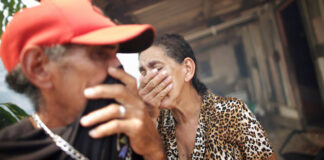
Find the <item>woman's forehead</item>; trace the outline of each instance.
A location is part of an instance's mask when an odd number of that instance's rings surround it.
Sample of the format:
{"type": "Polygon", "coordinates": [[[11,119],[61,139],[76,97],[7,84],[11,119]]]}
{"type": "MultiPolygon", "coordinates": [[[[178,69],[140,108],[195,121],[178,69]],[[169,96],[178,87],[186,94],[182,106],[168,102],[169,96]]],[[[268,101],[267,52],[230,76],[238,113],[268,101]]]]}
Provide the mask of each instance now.
{"type": "Polygon", "coordinates": [[[167,56],[164,49],[160,47],[156,46],[153,46],[144,51],[140,53],[140,59],[141,61],[144,60],[158,59],[167,57],[167,56]]]}

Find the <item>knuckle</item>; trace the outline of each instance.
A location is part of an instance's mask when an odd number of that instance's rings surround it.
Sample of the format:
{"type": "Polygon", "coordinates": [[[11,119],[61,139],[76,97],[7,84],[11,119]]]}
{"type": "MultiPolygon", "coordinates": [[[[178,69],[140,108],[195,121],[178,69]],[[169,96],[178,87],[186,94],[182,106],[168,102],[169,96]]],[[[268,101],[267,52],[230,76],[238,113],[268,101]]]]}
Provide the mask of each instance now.
{"type": "Polygon", "coordinates": [[[145,102],[146,101],[142,102],[144,101],[139,101],[135,104],[137,104],[138,111],[143,112],[144,108],[146,107],[145,102]]]}
{"type": "Polygon", "coordinates": [[[168,75],[164,74],[159,74],[158,77],[158,79],[162,80],[166,80],[166,79],[168,75]]]}
{"type": "Polygon", "coordinates": [[[104,87],[96,87],[95,90],[96,93],[99,94],[104,94],[105,93],[105,89],[102,88],[104,87]]]}
{"type": "Polygon", "coordinates": [[[141,82],[142,82],[143,85],[147,84],[149,80],[149,78],[148,77],[150,76],[146,76],[144,77],[143,77],[141,82]]]}
{"type": "Polygon", "coordinates": [[[140,81],[139,90],[140,90],[144,88],[145,87],[140,81]]]}
{"type": "Polygon", "coordinates": [[[164,98],[164,95],[163,94],[159,94],[158,96],[157,94],[158,99],[160,99],[160,100],[164,98]]]}
{"type": "Polygon", "coordinates": [[[159,93],[161,94],[159,95],[164,96],[171,90],[167,89],[164,89],[164,90],[159,93]]]}
{"type": "Polygon", "coordinates": [[[105,130],[106,127],[105,126],[101,126],[99,127],[95,130],[99,136],[102,136],[105,132],[106,128],[105,130]]]}
{"type": "Polygon", "coordinates": [[[134,127],[139,129],[142,128],[143,128],[144,124],[142,120],[137,119],[137,120],[134,121],[134,127]]]}
{"type": "Polygon", "coordinates": [[[112,105],[110,110],[107,109],[107,113],[111,112],[111,114],[119,114],[120,110],[120,105],[116,104],[114,104],[112,105]]]}
{"type": "Polygon", "coordinates": [[[144,96],[143,99],[145,102],[149,102],[150,99],[149,96],[144,96]]]}
{"type": "Polygon", "coordinates": [[[120,130],[121,126],[119,122],[115,121],[114,120],[113,127],[114,129],[118,131],[120,130]]]}
{"type": "Polygon", "coordinates": [[[164,86],[165,85],[161,84],[156,87],[155,88],[156,92],[161,92],[163,90],[164,86]]]}
{"type": "Polygon", "coordinates": [[[155,82],[151,81],[152,82],[149,82],[147,86],[149,86],[146,88],[155,88],[156,85],[155,82]]]}
{"type": "Polygon", "coordinates": [[[147,93],[145,87],[144,89],[140,89],[139,92],[138,92],[141,97],[144,97],[146,94],[147,93]]]}
{"type": "Polygon", "coordinates": [[[159,102],[151,101],[147,103],[149,104],[149,106],[153,109],[158,103],[159,102]]]}
{"type": "Polygon", "coordinates": [[[117,96],[122,96],[123,94],[124,92],[125,94],[126,90],[124,86],[120,85],[119,84],[116,88],[115,86],[115,92],[117,96]]]}
{"type": "Polygon", "coordinates": [[[130,76],[129,84],[130,83],[132,85],[136,84],[137,81],[136,80],[134,77],[130,76]]]}

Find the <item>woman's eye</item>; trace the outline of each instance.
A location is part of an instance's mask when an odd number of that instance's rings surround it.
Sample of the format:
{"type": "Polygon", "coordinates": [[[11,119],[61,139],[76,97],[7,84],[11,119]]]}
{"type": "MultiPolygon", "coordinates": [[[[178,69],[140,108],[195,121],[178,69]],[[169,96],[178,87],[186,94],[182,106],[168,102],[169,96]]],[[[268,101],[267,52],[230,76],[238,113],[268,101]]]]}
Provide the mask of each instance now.
{"type": "Polygon", "coordinates": [[[156,69],[159,71],[163,69],[163,67],[157,67],[156,69]]]}

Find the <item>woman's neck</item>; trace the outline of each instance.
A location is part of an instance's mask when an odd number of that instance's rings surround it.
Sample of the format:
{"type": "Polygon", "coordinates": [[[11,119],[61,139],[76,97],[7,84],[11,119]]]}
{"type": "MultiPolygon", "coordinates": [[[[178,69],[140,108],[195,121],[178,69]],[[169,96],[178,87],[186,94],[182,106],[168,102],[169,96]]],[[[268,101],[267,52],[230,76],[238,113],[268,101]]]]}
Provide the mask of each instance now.
{"type": "Polygon", "coordinates": [[[171,111],[177,123],[178,124],[194,122],[198,121],[199,118],[200,108],[202,102],[202,98],[192,86],[190,85],[191,86],[186,88],[188,89],[184,89],[184,90],[180,96],[180,100],[176,107],[173,109],[171,109],[171,111]]]}

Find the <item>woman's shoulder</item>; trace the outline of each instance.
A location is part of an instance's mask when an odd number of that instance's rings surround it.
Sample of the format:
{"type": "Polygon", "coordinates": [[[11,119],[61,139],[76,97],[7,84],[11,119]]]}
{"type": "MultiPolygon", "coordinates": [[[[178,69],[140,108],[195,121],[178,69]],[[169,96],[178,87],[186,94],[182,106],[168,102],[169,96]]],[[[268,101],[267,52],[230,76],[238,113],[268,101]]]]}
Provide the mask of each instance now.
{"type": "Polygon", "coordinates": [[[224,125],[224,127],[229,127],[229,128],[233,127],[236,128],[236,125],[240,125],[244,122],[253,122],[256,120],[254,115],[243,101],[237,98],[233,97],[224,97],[212,95],[209,95],[209,101],[204,100],[204,105],[206,105],[203,110],[204,114],[205,115],[209,117],[210,117],[211,123],[210,121],[211,124],[215,123],[219,123],[216,125],[224,125]],[[213,102],[209,104],[205,102],[213,102]]]}
{"type": "Polygon", "coordinates": [[[204,105],[214,108],[216,112],[219,111],[225,111],[223,112],[230,111],[238,111],[244,109],[245,111],[246,106],[244,102],[240,99],[233,97],[224,97],[215,95],[212,93],[208,93],[208,94],[204,96],[203,101],[204,105]]]}

